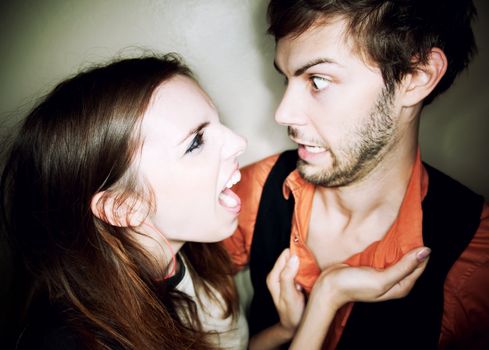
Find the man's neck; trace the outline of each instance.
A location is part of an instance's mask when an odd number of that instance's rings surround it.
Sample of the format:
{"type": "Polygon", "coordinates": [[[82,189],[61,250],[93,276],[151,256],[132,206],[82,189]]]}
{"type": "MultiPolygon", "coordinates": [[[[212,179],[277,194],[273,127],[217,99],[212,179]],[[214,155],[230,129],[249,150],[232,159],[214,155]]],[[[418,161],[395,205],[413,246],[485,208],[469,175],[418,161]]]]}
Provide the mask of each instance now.
{"type": "Polygon", "coordinates": [[[350,185],[336,188],[318,187],[316,189],[314,205],[318,205],[325,216],[334,219],[327,221],[337,223],[336,232],[342,232],[346,234],[358,232],[357,228],[369,227],[369,223],[388,227],[384,230],[374,230],[362,236],[368,240],[380,239],[397,216],[405,194],[411,175],[413,166],[416,159],[417,146],[401,150],[397,149],[388,155],[366,176],[360,180],[350,185]],[[367,238],[370,234],[374,237],[367,238]]]}

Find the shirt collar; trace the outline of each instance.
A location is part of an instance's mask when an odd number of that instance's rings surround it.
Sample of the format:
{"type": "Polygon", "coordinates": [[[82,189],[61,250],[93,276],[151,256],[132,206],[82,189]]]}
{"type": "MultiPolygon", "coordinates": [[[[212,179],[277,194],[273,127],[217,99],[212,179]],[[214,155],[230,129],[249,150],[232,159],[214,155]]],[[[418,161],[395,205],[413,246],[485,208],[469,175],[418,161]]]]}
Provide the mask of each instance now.
{"type": "MultiPolygon", "coordinates": [[[[363,251],[347,259],[346,263],[354,266],[367,265],[379,268],[384,268],[389,266],[396,262],[406,253],[412,249],[423,245],[422,236],[422,201],[426,195],[428,188],[428,174],[422,163],[419,149],[418,149],[408,185],[397,218],[383,238],[379,241],[374,242],[363,251]]],[[[312,199],[315,186],[302,178],[296,168],[285,180],[282,188],[284,197],[289,199],[291,191],[297,203],[306,198],[311,201],[308,205],[312,205],[312,199]]],[[[309,218],[304,218],[307,223],[309,218]]]]}

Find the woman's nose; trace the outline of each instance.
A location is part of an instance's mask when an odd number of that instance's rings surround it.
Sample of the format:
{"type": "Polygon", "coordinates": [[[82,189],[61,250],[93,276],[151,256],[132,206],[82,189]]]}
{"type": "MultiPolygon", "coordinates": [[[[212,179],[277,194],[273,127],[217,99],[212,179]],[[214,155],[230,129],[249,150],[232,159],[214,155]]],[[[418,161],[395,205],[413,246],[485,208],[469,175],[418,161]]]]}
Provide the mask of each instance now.
{"type": "Polygon", "coordinates": [[[247,146],[247,139],[226,127],[225,133],[226,135],[225,143],[223,149],[223,154],[224,158],[235,158],[242,154],[245,150],[247,146]]]}

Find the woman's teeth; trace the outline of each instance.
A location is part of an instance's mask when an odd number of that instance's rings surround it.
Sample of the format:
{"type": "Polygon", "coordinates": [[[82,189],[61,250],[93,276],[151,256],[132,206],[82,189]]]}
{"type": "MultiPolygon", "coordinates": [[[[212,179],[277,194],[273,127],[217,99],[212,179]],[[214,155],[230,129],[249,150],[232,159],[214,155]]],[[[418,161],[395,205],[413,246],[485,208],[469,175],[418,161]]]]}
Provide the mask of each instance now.
{"type": "Polygon", "coordinates": [[[236,171],[230,179],[225,186],[226,188],[230,188],[234,185],[239,182],[241,178],[241,174],[239,170],[237,171],[236,171]]]}
{"type": "Polygon", "coordinates": [[[226,207],[234,212],[239,212],[241,201],[240,203],[240,199],[230,188],[234,185],[239,182],[241,178],[241,174],[239,170],[236,170],[226,184],[224,189],[219,195],[219,202],[225,207],[226,207]]]}
{"type": "Polygon", "coordinates": [[[305,148],[308,152],[313,153],[319,153],[324,152],[327,150],[323,147],[317,146],[312,146],[304,145],[305,148]]]}

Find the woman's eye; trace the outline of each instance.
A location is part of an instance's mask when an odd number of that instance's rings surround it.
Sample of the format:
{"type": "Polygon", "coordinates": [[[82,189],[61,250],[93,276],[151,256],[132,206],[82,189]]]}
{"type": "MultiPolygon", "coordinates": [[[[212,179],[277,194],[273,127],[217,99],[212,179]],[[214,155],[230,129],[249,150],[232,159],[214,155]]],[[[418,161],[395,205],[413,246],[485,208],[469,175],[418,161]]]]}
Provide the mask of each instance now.
{"type": "Polygon", "coordinates": [[[311,82],[314,89],[319,91],[322,90],[327,87],[331,83],[330,80],[326,79],[327,78],[317,76],[313,76],[312,78],[311,76],[311,82]]]}
{"type": "Polygon", "coordinates": [[[204,143],[203,135],[203,131],[202,130],[198,132],[193,139],[190,145],[185,152],[185,154],[191,153],[192,152],[201,147],[204,143]]]}

